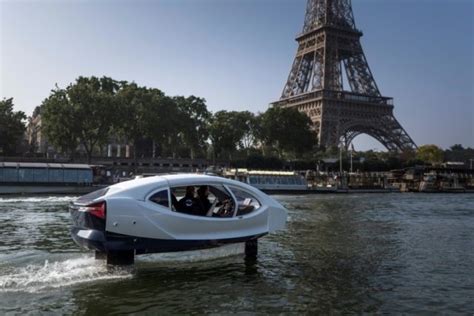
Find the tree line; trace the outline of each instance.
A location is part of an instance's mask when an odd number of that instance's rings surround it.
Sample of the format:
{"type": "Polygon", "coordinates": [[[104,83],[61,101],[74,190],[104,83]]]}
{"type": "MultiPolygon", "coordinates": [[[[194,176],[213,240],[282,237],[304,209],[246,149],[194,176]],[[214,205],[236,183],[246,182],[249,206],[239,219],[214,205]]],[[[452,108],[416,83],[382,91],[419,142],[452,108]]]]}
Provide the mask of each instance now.
{"type": "Polygon", "coordinates": [[[227,160],[254,152],[286,158],[301,156],[312,152],[316,145],[316,136],[311,128],[311,121],[307,116],[294,109],[276,108],[269,108],[266,112],[257,114],[247,111],[219,111],[213,114],[208,110],[205,99],[194,96],[168,96],[159,89],[140,86],[132,82],[118,81],[108,77],[79,77],[76,81],[65,88],[56,87],[42,103],[40,109],[42,124],[42,131],[50,142],[59,150],[73,158],[79,146],[83,148],[90,162],[92,156],[112,140],[116,142],[133,145],[133,157],[149,156],[197,158],[211,158],[227,160]]]}

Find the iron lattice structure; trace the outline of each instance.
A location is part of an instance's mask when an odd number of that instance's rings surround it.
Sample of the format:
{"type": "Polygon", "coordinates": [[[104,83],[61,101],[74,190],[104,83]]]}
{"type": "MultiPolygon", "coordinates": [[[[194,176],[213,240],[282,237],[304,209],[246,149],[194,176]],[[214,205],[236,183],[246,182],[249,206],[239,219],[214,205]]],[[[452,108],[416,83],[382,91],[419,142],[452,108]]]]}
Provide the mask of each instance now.
{"type": "Polygon", "coordinates": [[[417,148],[415,144],[393,115],[393,99],[382,96],[370,70],[360,42],[362,32],[356,28],[350,0],[308,0],[303,31],[296,39],[299,45],[288,79],[279,101],[272,103],[273,106],[294,107],[305,113],[311,118],[320,146],[338,146],[342,143],[347,147],[355,137],[361,134],[368,134],[376,139],[391,151],[403,151],[417,148]],[[343,82],[350,87],[350,91],[344,90],[343,82]],[[343,69],[346,73],[343,80],[343,69]]]}

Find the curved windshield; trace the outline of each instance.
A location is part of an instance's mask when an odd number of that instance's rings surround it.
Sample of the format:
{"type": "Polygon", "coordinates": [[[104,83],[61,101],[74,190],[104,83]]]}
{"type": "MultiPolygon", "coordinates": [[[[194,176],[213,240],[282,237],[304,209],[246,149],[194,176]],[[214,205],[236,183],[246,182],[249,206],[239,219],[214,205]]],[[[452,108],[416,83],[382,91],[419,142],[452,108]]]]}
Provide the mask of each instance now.
{"type": "Polygon", "coordinates": [[[235,197],[237,201],[237,216],[245,215],[250,213],[260,208],[261,206],[260,202],[258,201],[256,197],[246,191],[240,189],[235,187],[230,187],[231,190],[235,197]]]}

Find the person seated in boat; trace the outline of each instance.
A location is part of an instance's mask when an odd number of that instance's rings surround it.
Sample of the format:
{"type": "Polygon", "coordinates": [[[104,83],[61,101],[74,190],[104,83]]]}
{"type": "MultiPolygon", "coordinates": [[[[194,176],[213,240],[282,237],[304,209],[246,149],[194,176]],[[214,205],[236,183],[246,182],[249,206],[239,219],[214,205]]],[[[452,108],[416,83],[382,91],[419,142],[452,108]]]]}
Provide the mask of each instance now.
{"type": "Polygon", "coordinates": [[[178,201],[178,204],[177,211],[183,213],[190,214],[194,215],[197,203],[197,199],[195,197],[195,190],[194,186],[187,186],[186,189],[186,193],[184,197],[178,201]]]}
{"type": "Polygon", "coordinates": [[[214,214],[211,216],[216,217],[232,217],[233,213],[233,204],[231,199],[229,197],[228,199],[218,202],[217,206],[219,206],[219,210],[214,214]]]}
{"type": "Polygon", "coordinates": [[[231,198],[227,195],[221,191],[215,188],[204,185],[198,189],[197,205],[195,215],[203,216],[222,217],[231,217],[233,213],[233,204],[231,198]],[[215,197],[214,204],[209,199],[209,195],[211,191],[215,197]],[[218,207],[217,211],[213,207],[218,207]]]}
{"type": "Polygon", "coordinates": [[[205,185],[202,185],[197,191],[198,196],[197,201],[197,206],[196,215],[205,216],[206,216],[212,205],[212,204],[209,200],[208,195],[209,197],[209,187],[205,185]]]}
{"type": "Polygon", "coordinates": [[[251,203],[252,203],[252,199],[251,198],[247,198],[239,199],[238,197],[238,205],[237,216],[245,215],[252,212],[255,208],[251,203]]]}

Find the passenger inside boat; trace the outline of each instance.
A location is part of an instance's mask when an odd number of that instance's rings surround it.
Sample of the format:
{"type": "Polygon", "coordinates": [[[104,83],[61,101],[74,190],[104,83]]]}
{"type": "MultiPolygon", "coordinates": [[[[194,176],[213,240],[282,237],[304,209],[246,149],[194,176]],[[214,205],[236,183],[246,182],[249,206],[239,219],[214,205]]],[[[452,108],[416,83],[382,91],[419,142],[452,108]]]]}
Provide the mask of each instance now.
{"type": "Polygon", "coordinates": [[[186,188],[186,192],[185,196],[178,201],[178,206],[177,211],[180,212],[193,215],[199,215],[197,214],[193,214],[195,213],[197,204],[197,200],[195,196],[195,190],[194,186],[187,186],[186,188]]]}
{"type": "Polygon", "coordinates": [[[196,205],[197,211],[197,215],[206,216],[208,212],[211,208],[212,204],[209,199],[209,187],[205,185],[202,186],[201,185],[197,191],[198,196],[196,201],[197,201],[196,205]]]}
{"type": "Polygon", "coordinates": [[[195,216],[219,217],[221,218],[246,215],[254,211],[259,209],[261,205],[256,197],[245,191],[232,187],[231,189],[235,200],[226,188],[212,185],[200,185],[196,191],[196,186],[177,187],[171,188],[170,195],[171,202],[168,199],[168,190],[163,190],[158,192],[153,195],[150,200],[165,207],[171,207],[172,210],[177,212],[195,216]]]}
{"type": "Polygon", "coordinates": [[[191,215],[200,216],[225,217],[229,217],[233,216],[234,204],[230,194],[226,193],[224,188],[218,188],[214,186],[202,185],[196,190],[194,186],[180,187],[171,188],[172,207],[174,211],[191,215]],[[197,196],[195,193],[197,190],[197,196]],[[174,202],[176,199],[177,203],[174,202]]]}

